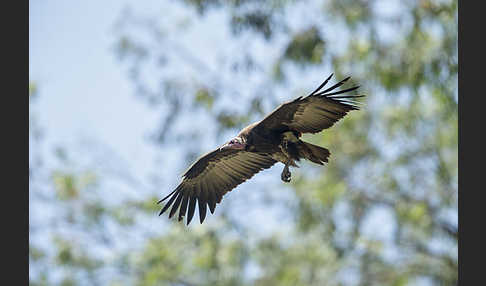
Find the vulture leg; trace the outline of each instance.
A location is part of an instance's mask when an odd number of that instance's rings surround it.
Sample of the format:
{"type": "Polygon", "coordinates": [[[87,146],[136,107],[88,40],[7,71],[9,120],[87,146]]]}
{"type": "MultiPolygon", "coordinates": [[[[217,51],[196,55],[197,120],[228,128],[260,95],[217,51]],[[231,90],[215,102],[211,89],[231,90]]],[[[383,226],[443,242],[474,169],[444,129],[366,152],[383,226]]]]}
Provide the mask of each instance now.
{"type": "Polygon", "coordinates": [[[289,166],[290,162],[287,162],[285,165],[285,166],[281,174],[281,177],[282,181],[286,182],[290,182],[291,180],[291,172],[289,170],[289,166]]]}

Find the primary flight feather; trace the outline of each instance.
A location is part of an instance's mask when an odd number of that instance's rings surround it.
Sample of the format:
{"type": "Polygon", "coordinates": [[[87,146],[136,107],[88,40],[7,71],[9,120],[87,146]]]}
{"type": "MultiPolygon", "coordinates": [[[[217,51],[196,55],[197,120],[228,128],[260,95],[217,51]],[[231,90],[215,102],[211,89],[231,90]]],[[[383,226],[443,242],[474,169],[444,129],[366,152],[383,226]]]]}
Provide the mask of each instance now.
{"type": "Polygon", "coordinates": [[[216,204],[221,202],[223,196],[237,186],[250,178],[261,170],[269,168],[279,161],[285,165],[280,178],[285,182],[290,182],[291,174],[289,170],[289,165],[297,167],[296,162],[303,158],[321,165],[328,161],[330,152],[325,148],[305,142],[299,139],[303,133],[316,133],[330,127],[350,111],[360,109],[354,99],[364,95],[338,95],[355,90],[360,86],[332,92],[343,84],[351,77],[346,78],[325,90],[321,90],[331,78],[332,73],[318,88],[308,95],[282,104],[263,119],[242,129],[237,136],[218,148],[200,157],[197,161],[193,163],[183,175],[183,179],[176,189],[162,199],[158,203],[168,200],[162,209],[160,215],[170,209],[169,218],[175,215],[178,209],[178,221],[182,220],[187,214],[187,225],[191,222],[195,212],[196,205],[198,206],[200,223],[204,221],[208,206],[211,213],[215,210],[216,204]]]}

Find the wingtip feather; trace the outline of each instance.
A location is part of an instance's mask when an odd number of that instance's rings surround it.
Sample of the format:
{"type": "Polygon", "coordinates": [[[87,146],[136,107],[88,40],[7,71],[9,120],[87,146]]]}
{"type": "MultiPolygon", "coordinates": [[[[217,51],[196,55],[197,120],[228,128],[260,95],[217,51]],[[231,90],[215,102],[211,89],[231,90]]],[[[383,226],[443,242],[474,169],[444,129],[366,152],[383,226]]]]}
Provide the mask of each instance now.
{"type": "Polygon", "coordinates": [[[165,197],[158,201],[157,204],[159,204],[165,200],[169,197],[175,192],[177,191],[177,187],[175,190],[170,193],[165,197]]]}
{"type": "Polygon", "coordinates": [[[194,196],[192,196],[190,201],[189,204],[188,210],[187,223],[188,226],[194,215],[195,211],[195,207],[197,200],[198,199],[194,196]]]}
{"type": "Polygon", "coordinates": [[[179,210],[179,214],[178,221],[181,221],[184,217],[186,213],[189,199],[189,196],[187,195],[183,198],[180,209],[179,210]]]}
{"type": "Polygon", "coordinates": [[[198,200],[199,213],[200,221],[201,225],[205,219],[206,215],[206,202],[201,201],[203,200],[198,200]]]}
{"type": "Polygon", "coordinates": [[[159,214],[159,216],[163,214],[172,204],[178,195],[178,193],[175,193],[162,209],[159,214]]]}
{"type": "Polygon", "coordinates": [[[327,83],[332,77],[334,73],[330,73],[332,74],[322,83],[311,93],[307,96],[311,96],[313,95],[326,85],[327,83]]]}
{"type": "Polygon", "coordinates": [[[171,211],[169,215],[169,219],[172,218],[172,217],[176,212],[179,207],[180,204],[183,196],[183,194],[184,193],[180,192],[179,193],[176,200],[173,205],[171,209],[171,211]]]}

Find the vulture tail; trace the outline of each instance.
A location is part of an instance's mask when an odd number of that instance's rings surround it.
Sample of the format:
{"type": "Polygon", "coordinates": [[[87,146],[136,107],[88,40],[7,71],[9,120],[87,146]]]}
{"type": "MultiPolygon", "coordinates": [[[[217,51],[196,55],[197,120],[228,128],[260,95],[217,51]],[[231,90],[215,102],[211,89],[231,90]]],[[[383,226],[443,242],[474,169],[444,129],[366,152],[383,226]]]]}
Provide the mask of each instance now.
{"type": "Polygon", "coordinates": [[[330,153],[328,149],[305,142],[301,141],[299,145],[298,146],[299,153],[299,157],[304,158],[313,162],[317,164],[323,165],[323,163],[327,163],[328,162],[328,158],[330,155],[330,153]]]}

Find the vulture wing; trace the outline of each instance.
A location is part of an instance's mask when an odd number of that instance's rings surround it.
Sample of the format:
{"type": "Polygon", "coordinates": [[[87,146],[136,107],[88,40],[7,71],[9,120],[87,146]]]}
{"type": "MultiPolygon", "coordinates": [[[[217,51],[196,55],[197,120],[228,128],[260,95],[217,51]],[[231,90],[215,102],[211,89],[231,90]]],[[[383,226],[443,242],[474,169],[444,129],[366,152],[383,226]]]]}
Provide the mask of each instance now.
{"type": "Polygon", "coordinates": [[[351,110],[358,110],[357,102],[351,100],[360,97],[364,95],[337,95],[357,89],[359,86],[352,87],[347,89],[333,92],[332,91],[340,86],[351,77],[348,77],[334,85],[322,91],[321,90],[331,78],[332,74],[314,91],[305,97],[300,97],[292,101],[282,104],[260,122],[256,128],[263,128],[267,130],[286,131],[284,130],[295,130],[302,133],[317,133],[332,126],[336,122],[343,117],[351,110]]]}
{"type": "Polygon", "coordinates": [[[227,149],[220,150],[219,148],[202,156],[183,174],[183,180],[176,189],[158,203],[170,198],[161,211],[159,215],[165,212],[168,208],[172,206],[169,216],[170,219],[179,208],[178,220],[181,221],[187,212],[187,225],[192,220],[195,210],[196,202],[198,203],[200,220],[201,224],[204,220],[206,215],[207,205],[213,214],[217,203],[221,202],[223,196],[238,185],[249,179],[255,174],[264,169],[269,168],[277,162],[267,154],[262,153],[248,152],[243,150],[227,149]]]}

